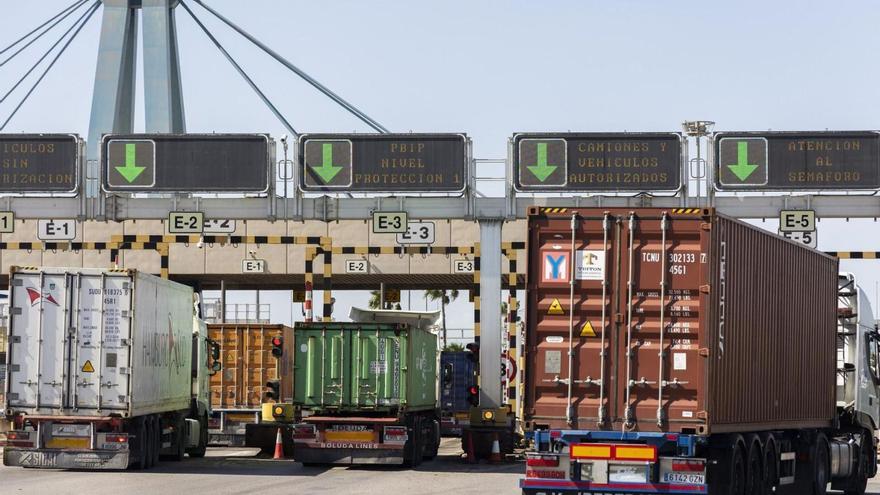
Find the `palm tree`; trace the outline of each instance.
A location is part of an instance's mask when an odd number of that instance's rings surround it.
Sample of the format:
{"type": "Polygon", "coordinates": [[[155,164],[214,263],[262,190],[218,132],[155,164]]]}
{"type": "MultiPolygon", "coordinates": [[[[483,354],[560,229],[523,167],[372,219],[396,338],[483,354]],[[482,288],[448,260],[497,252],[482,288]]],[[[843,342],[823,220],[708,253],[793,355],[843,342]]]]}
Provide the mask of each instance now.
{"type": "Polygon", "coordinates": [[[370,290],[370,299],[368,305],[370,309],[380,309],[381,301],[381,294],[379,290],[370,290]]]}
{"type": "Polygon", "coordinates": [[[444,347],[447,345],[447,334],[445,310],[445,306],[459,297],[459,291],[455,289],[449,291],[438,289],[430,289],[425,291],[425,298],[426,298],[432,301],[441,301],[442,343],[444,347]]]}

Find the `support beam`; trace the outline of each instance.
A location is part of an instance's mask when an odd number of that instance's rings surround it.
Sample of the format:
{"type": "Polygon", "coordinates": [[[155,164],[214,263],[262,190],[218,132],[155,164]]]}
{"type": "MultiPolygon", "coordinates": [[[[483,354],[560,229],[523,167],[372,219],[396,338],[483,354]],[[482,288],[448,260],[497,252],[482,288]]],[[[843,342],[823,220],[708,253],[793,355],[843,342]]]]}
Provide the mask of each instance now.
{"type": "Polygon", "coordinates": [[[144,79],[146,132],[167,133],[185,133],[185,117],[178,51],[178,46],[174,8],[177,6],[178,0],[143,0],[144,79]]]}
{"type": "Polygon", "coordinates": [[[480,277],[479,281],[480,305],[480,396],[479,403],[481,408],[499,408],[502,404],[501,375],[501,338],[502,334],[501,315],[501,266],[502,256],[501,243],[503,219],[484,219],[479,221],[480,233],[480,277]]]}

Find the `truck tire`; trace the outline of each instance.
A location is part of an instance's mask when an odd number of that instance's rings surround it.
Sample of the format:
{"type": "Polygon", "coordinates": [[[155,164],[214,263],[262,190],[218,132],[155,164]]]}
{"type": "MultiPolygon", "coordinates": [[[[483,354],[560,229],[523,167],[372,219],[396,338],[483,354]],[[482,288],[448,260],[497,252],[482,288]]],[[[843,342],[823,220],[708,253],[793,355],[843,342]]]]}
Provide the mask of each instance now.
{"type": "Polygon", "coordinates": [[[747,437],[746,464],[746,493],[753,494],[759,494],[763,492],[765,483],[764,462],[764,454],[760,440],[755,436],[747,437]]]}
{"type": "Polygon", "coordinates": [[[153,467],[154,463],[155,437],[155,430],[152,416],[148,416],[144,418],[145,428],[144,444],[145,448],[144,450],[145,460],[145,469],[149,469],[153,467]]]}
{"type": "Polygon", "coordinates": [[[709,493],[713,495],[752,495],[746,491],[746,450],[743,445],[742,436],[734,435],[727,441],[727,445],[713,451],[711,457],[717,460],[709,474],[709,493]]]}
{"type": "Polygon", "coordinates": [[[827,440],[824,434],[820,433],[816,437],[813,459],[813,478],[812,495],[826,495],[828,486],[830,479],[829,448],[827,440]]]}
{"type": "Polygon", "coordinates": [[[185,419],[181,417],[178,417],[175,426],[175,433],[174,439],[176,443],[176,447],[175,454],[171,456],[171,460],[177,462],[183,461],[186,451],[186,444],[185,419]]]}
{"type": "Polygon", "coordinates": [[[417,417],[413,417],[411,420],[411,429],[412,435],[407,441],[404,447],[404,465],[410,468],[414,468],[420,465],[423,455],[421,427],[421,418],[417,417]]]}
{"type": "Polygon", "coordinates": [[[197,447],[189,451],[190,458],[203,458],[206,453],[208,437],[208,423],[207,416],[203,415],[199,420],[200,433],[199,436],[199,443],[197,447]]]}
{"type": "Polygon", "coordinates": [[[774,489],[778,482],[779,464],[778,466],[779,455],[777,451],[774,435],[770,434],[764,438],[764,463],[763,467],[764,477],[764,483],[762,495],[773,495],[774,489]]]}
{"type": "Polygon", "coordinates": [[[424,459],[429,460],[433,460],[438,454],[441,439],[440,430],[440,425],[438,420],[434,419],[430,421],[429,432],[431,433],[426,438],[430,440],[430,443],[426,445],[424,459]]]}
{"type": "Polygon", "coordinates": [[[147,439],[146,426],[143,418],[135,418],[132,423],[130,432],[134,437],[134,446],[132,454],[137,458],[134,462],[130,462],[129,467],[138,470],[143,470],[147,468],[147,439]]]}
{"type": "Polygon", "coordinates": [[[161,418],[158,416],[153,416],[153,429],[154,427],[153,438],[154,445],[153,452],[153,461],[152,459],[153,466],[157,466],[160,461],[160,454],[162,446],[162,429],[161,418]]]}

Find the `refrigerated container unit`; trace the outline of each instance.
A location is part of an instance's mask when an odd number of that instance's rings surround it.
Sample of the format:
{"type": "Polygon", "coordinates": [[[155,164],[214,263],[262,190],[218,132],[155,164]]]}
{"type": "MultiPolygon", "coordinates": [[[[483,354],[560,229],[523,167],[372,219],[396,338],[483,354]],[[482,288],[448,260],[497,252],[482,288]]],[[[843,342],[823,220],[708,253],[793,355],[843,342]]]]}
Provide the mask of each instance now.
{"type": "Polygon", "coordinates": [[[520,482],[524,493],[606,493],[611,492],[744,494],[789,489],[794,493],[823,493],[827,483],[851,493],[863,493],[866,480],[876,472],[876,429],[878,418],[878,336],[868,301],[851,275],[838,275],[838,260],[707,208],[533,208],[529,215],[524,424],[535,446],[527,455],[526,478],[520,482]]]}
{"type": "Polygon", "coordinates": [[[427,328],[436,321],[437,312],[427,313],[386,310],[369,311],[352,308],[352,322],[296,323],[294,328],[294,404],[302,409],[303,421],[294,426],[294,459],[305,464],[401,464],[411,466],[436,456],[440,440],[440,429],[437,386],[438,382],[438,357],[437,336],[427,328]]]}
{"type": "Polygon", "coordinates": [[[192,288],[133,270],[12,267],[10,277],[10,310],[7,355],[5,416],[12,424],[3,453],[4,465],[47,468],[116,469],[152,467],[162,455],[178,461],[185,455],[204,457],[207,439],[208,397],[208,375],[219,369],[217,349],[208,339],[204,323],[196,318],[192,288]]]}

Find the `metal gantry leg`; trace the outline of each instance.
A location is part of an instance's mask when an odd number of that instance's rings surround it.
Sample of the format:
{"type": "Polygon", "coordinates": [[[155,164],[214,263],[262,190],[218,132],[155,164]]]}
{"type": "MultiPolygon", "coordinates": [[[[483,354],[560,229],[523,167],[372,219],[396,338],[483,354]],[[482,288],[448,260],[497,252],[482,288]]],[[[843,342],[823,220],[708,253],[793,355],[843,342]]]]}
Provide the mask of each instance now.
{"type": "Polygon", "coordinates": [[[499,408],[502,404],[501,375],[501,363],[500,358],[502,346],[501,307],[501,259],[502,255],[501,242],[503,220],[499,219],[479,220],[480,234],[480,279],[479,283],[480,295],[480,325],[481,329],[480,342],[480,406],[484,408],[499,408]]]}

